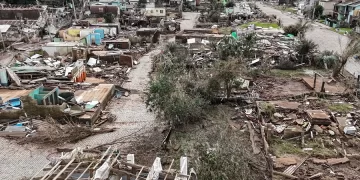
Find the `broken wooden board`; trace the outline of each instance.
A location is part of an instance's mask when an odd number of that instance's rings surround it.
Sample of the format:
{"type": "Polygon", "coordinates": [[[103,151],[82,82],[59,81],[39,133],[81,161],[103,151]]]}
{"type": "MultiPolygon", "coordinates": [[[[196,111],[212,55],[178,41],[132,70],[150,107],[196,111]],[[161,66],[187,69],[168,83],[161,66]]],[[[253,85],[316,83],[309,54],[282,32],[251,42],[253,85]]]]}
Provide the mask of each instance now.
{"type": "Polygon", "coordinates": [[[7,68],[6,69],[6,70],[10,77],[16,84],[17,86],[21,86],[22,85],[21,82],[20,78],[18,77],[16,73],[14,73],[11,69],[7,68]]]}

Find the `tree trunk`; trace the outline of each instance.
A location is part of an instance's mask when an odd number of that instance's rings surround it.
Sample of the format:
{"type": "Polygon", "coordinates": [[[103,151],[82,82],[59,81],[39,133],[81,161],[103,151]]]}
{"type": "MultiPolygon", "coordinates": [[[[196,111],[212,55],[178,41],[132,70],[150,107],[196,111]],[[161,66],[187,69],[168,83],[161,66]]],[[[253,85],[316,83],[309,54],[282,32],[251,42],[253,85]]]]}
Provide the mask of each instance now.
{"type": "Polygon", "coordinates": [[[226,90],[227,98],[230,98],[231,94],[231,84],[228,80],[228,82],[225,82],[226,90]]]}
{"type": "Polygon", "coordinates": [[[335,68],[333,72],[333,76],[334,78],[339,76],[339,75],[341,71],[344,67],[347,62],[347,59],[343,59],[342,61],[341,59],[340,65],[336,67],[335,68]]]}

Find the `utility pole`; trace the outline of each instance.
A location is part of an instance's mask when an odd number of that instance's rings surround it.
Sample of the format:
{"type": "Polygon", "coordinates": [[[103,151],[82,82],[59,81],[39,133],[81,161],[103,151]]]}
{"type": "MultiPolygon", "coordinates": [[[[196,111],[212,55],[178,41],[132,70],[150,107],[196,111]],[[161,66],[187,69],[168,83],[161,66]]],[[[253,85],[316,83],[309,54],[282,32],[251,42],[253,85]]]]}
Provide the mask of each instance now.
{"type": "Polygon", "coordinates": [[[74,0],[72,0],[72,4],[73,8],[75,21],[77,20],[76,12],[75,3],[74,5],[74,0]]]}

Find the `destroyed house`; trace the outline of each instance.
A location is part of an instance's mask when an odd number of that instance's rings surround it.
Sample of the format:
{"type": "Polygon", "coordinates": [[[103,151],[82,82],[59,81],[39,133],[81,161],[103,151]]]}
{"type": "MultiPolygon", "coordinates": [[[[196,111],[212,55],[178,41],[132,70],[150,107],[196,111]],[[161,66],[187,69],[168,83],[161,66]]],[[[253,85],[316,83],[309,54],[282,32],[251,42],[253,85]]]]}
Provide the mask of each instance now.
{"type": "Polygon", "coordinates": [[[98,59],[101,61],[103,61],[110,64],[113,63],[119,63],[119,65],[123,65],[125,66],[132,67],[133,65],[133,60],[132,56],[123,54],[121,51],[93,51],[92,53],[91,51],[90,57],[97,59],[98,59]]]}
{"type": "Polygon", "coordinates": [[[38,20],[41,15],[41,13],[45,10],[42,8],[1,8],[0,11],[0,20],[18,20],[26,18],[26,19],[31,20],[38,20]]]}
{"type": "Polygon", "coordinates": [[[111,49],[111,47],[117,48],[120,49],[130,49],[131,45],[131,44],[129,39],[118,39],[116,40],[109,40],[103,41],[103,42],[107,48],[111,49]]]}
{"type": "Polygon", "coordinates": [[[109,13],[116,15],[118,15],[120,11],[118,6],[114,5],[108,5],[101,3],[96,3],[98,4],[94,4],[90,6],[90,10],[91,14],[95,14],[100,15],[104,14],[109,13]]]}

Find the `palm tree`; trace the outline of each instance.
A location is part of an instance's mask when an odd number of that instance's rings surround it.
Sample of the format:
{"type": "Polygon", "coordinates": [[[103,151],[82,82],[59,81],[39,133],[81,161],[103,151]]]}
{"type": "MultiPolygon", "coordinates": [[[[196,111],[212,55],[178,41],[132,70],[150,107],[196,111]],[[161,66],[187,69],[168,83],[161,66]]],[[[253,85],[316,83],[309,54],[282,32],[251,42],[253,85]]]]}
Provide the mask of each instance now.
{"type": "Polygon", "coordinates": [[[339,61],[338,65],[334,68],[333,73],[333,77],[338,77],[341,71],[344,67],[350,57],[354,55],[359,53],[360,51],[360,39],[357,35],[353,35],[355,36],[350,37],[350,39],[344,51],[339,56],[339,61]]]}

